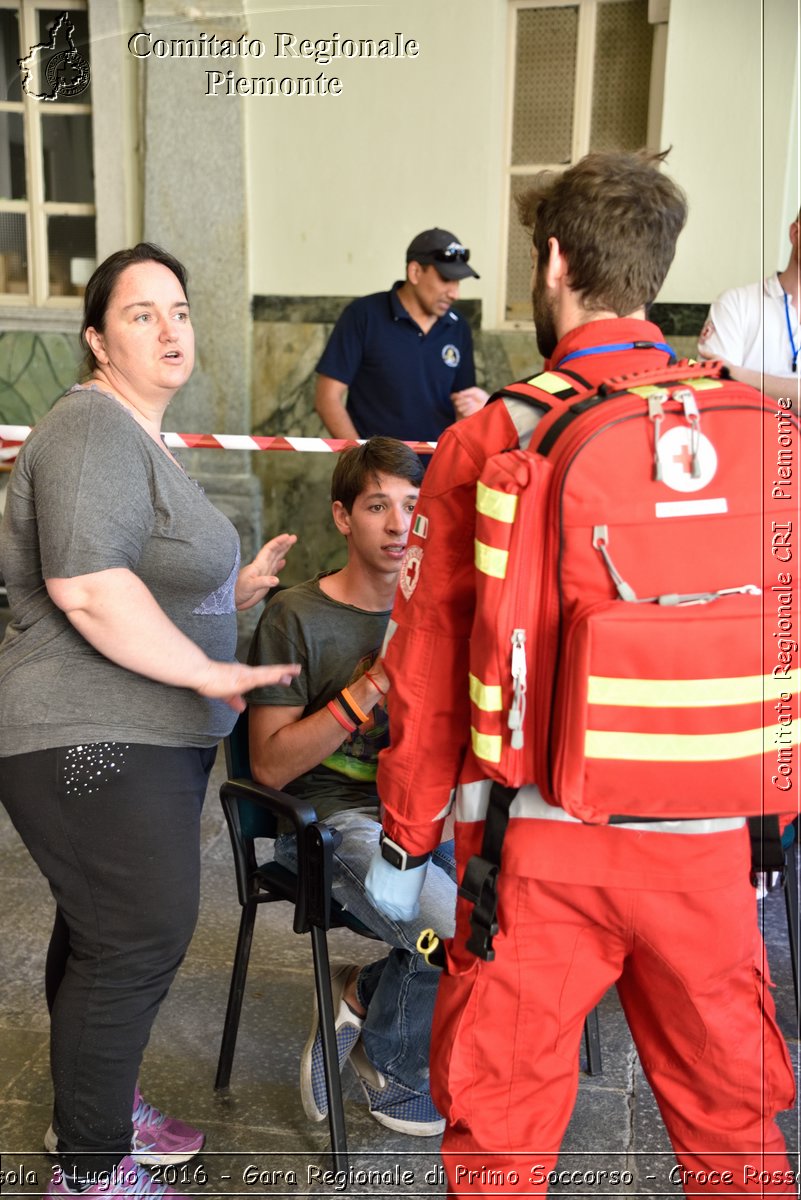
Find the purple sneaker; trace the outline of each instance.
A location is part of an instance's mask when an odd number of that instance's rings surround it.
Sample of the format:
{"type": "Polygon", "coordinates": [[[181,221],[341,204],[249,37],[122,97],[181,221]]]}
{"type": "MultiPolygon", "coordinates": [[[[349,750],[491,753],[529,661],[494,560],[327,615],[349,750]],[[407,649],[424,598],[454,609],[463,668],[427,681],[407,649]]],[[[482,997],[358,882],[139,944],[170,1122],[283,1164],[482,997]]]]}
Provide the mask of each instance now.
{"type": "Polygon", "coordinates": [[[131,1157],[126,1155],[111,1172],[99,1173],[98,1180],[83,1192],[75,1192],[68,1188],[59,1169],[55,1169],[53,1177],[43,1200],[55,1197],[80,1195],[86,1200],[101,1197],[105,1200],[113,1200],[128,1197],[148,1197],[152,1200],[159,1197],[170,1197],[174,1200],[191,1200],[188,1196],[181,1195],[171,1188],[155,1182],[146,1170],[131,1157]]]}
{"type": "MultiPolygon", "coordinates": [[[[168,1116],[144,1100],[137,1085],[134,1098],[133,1125],[133,1135],[131,1155],[137,1162],[146,1165],[179,1164],[187,1161],[200,1151],[205,1141],[205,1135],[200,1131],[177,1119],[168,1116]]],[[[48,1153],[57,1153],[57,1136],[51,1124],[45,1136],[44,1145],[48,1153]]]]}
{"type": "Polygon", "coordinates": [[[202,1132],[179,1120],[168,1116],[144,1100],[137,1085],[134,1099],[132,1156],[140,1163],[147,1165],[176,1164],[186,1162],[199,1152],[205,1143],[205,1136],[202,1132]]]}

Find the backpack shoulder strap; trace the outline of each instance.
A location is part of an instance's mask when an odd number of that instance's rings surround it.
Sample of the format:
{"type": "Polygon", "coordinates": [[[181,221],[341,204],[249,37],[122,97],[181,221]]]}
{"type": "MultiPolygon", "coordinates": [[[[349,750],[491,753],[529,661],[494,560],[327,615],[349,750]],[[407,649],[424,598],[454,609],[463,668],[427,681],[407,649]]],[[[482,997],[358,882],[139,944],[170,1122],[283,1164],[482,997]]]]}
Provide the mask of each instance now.
{"type": "Polygon", "coordinates": [[[493,393],[490,402],[507,398],[521,401],[544,412],[549,411],[553,406],[574,401],[581,396],[594,392],[594,387],[578,374],[567,370],[545,371],[537,375],[516,381],[493,393]]]}
{"type": "MultiPolygon", "coordinates": [[[[595,387],[575,372],[564,370],[543,372],[538,375],[514,382],[497,391],[490,397],[490,401],[517,401],[538,412],[540,421],[553,417],[558,417],[570,405],[595,393],[595,387]]],[[[509,414],[517,429],[522,445],[526,445],[531,435],[531,421],[515,416],[514,410],[510,410],[509,414]]]]}

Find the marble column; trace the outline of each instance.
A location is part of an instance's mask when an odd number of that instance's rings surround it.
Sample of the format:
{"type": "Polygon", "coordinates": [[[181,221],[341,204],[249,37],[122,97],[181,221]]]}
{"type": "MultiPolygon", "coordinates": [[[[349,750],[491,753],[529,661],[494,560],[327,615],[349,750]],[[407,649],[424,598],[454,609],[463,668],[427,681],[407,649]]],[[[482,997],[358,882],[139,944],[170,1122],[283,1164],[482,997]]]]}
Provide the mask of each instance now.
{"type": "MultiPolygon", "coordinates": [[[[145,0],[138,48],[144,80],[144,238],[164,246],[186,265],[196,344],[196,364],[193,376],[172,403],[165,427],[181,432],[244,433],[251,431],[251,357],[252,323],[250,309],[247,204],[245,174],[245,111],[239,98],[220,100],[206,95],[206,71],[220,64],[207,58],[146,53],[156,42],[197,41],[201,34],[237,39],[247,28],[243,2],[227,0],[223,17],[218,0],[145,0]]],[[[242,537],[243,555],[249,555],[261,540],[260,491],[248,453],[210,450],[187,452],[182,458],[191,474],[201,481],[212,501],[234,521],[242,537]]]]}

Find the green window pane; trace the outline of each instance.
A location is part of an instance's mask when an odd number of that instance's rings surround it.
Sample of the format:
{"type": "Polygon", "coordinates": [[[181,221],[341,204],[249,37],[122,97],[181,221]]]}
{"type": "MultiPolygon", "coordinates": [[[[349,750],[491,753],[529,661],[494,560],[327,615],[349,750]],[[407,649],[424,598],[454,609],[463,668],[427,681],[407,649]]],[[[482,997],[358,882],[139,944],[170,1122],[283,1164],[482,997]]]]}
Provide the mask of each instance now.
{"type": "Polygon", "coordinates": [[[56,112],[49,112],[42,115],[41,121],[44,189],[46,201],[94,204],[93,158],[92,153],[92,119],[90,115],[60,115],[56,112]]]}
{"type": "Polygon", "coordinates": [[[20,101],[22,97],[19,66],[17,61],[21,55],[19,33],[19,16],[17,11],[8,9],[0,9],[0,99],[7,101],[20,101]]]}
{"type": "Polygon", "coordinates": [[[21,113],[1,112],[0,117],[0,199],[11,199],[18,200],[27,198],[23,117],[21,113]]]}

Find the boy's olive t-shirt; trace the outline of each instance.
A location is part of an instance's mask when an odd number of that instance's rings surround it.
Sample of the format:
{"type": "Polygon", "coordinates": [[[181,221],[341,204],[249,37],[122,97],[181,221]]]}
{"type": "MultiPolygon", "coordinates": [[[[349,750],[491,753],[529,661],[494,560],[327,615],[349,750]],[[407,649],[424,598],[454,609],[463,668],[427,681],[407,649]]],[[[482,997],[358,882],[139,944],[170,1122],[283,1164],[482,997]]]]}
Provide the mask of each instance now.
{"type": "MultiPolygon", "coordinates": [[[[328,571],[308,581],[276,593],[268,603],[260,619],[249,653],[249,663],[300,662],[302,670],[286,689],[255,689],[247,695],[249,704],[302,706],[304,718],[324,707],[342,688],[348,686],[368,670],[379,654],[391,611],[369,612],[337,601],[325,595],[318,583],[328,571]]],[[[287,784],[283,790],[310,801],[321,819],[347,807],[377,805],[376,778],[378,752],[389,743],[386,709],[377,705],[370,713],[371,720],[345,739],[341,747],[316,767],[287,784]]]]}
{"type": "Polygon", "coordinates": [[[20,451],[8,485],[4,518],[0,533],[0,572],[6,585],[13,617],[0,648],[0,756],[83,742],[122,741],[173,746],[211,746],[231,730],[236,716],[222,701],[205,699],[190,689],[167,686],[120,667],[96,651],[74,628],[48,595],[44,579],[80,576],[112,568],[128,568],[144,582],[169,618],[213,659],[232,661],[236,647],[235,586],[239,564],[239,540],[234,526],[209,502],[202,489],[158,447],[121,403],[95,387],[77,387],[62,397],[31,433],[20,451]]]}

